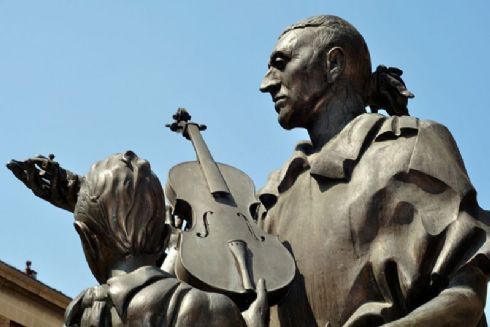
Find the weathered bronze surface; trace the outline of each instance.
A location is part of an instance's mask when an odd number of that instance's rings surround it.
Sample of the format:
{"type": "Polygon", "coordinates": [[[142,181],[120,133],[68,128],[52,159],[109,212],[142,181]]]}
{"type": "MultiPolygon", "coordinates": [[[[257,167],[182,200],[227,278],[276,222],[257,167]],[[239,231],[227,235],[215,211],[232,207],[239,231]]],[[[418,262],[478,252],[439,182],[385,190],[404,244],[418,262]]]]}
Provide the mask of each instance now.
{"type": "MultiPolygon", "coordinates": [[[[368,49],[363,38],[353,26],[336,16],[318,16],[303,20],[287,28],[281,35],[270,57],[268,69],[260,87],[261,91],[271,94],[280,125],[286,129],[305,128],[311,139],[297,145],[290,160],[272,175],[258,195],[260,202],[255,208],[255,218],[264,231],[277,235],[293,256],[297,267],[292,284],[271,310],[270,326],[487,326],[484,312],[487,284],[490,271],[489,212],[480,208],[457,147],[449,131],[442,125],[408,116],[407,101],[414,95],[406,88],[398,68],[379,66],[373,73],[368,49]],[[377,114],[382,108],[389,116],[377,114]],[[370,106],[372,113],[366,113],[365,106],[370,106]]],[[[91,270],[102,285],[82,292],[67,311],[67,326],[151,325],[155,326],[265,326],[268,322],[267,292],[263,280],[257,282],[247,259],[248,242],[240,238],[230,237],[226,254],[235,260],[233,270],[241,290],[256,288],[257,298],[241,315],[239,307],[225,295],[204,292],[177,279],[172,273],[179,254],[175,239],[176,229],[163,268],[159,269],[171,230],[164,223],[164,200],[160,184],[147,163],[130,151],[96,164],[85,178],[63,169],[53,159],[40,156],[24,161],[11,161],[7,167],[38,196],[61,208],[75,212],[75,222],[91,270]]],[[[169,180],[168,195],[174,210],[180,208],[176,188],[192,186],[190,177],[197,170],[208,197],[203,201],[215,205],[216,198],[228,194],[245,199],[240,211],[247,211],[256,199],[245,194],[251,183],[247,180],[241,188],[231,187],[225,166],[208,163],[201,166],[177,166],[190,173],[169,180]]],[[[168,217],[176,228],[188,215],[168,217]]],[[[201,195],[189,191],[189,204],[201,195]]],[[[201,159],[208,157],[204,147],[198,146],[201,159]]],[[[200,228],[204,234],[209,232],[205,224],[200,228]]],[[[226,288],[214,287],[231,296],[226,288]]],[[[201,218],[207,211],[199,210],[201,218]]]]}
{"type": "Polygon", "coordinates": [[[311,140],[297,144],[292,157],[282,168],[271,175],[260,196],[263,205],[260,215],[261,225],[269,232],[277,235],[289,246],[297,264],[298,271],[293,285],[284,299],[273,311],[271,326],[487,326],[483,313],[489,269],[489,215],[478,206],[474,189],[469,180],[457,147],[449,131],[443,125],[407,116],[407,98],[413,97],[400,78],[402,70],[380,66],[372,75],[368,49],[361,35],[347,22],[335,16],[318,16],[301,21],[287,28],[280,37],[269,60],[269,67],[259,89],[272,95],[280,125],[287,129],[299,127],[308,131],[311,140]],[[375,111],[384,108],[391,117],[365,112],[367,104],[375,111]]]}
{"type": "Polygon", "coordinates": [[[73,212],[76,203],[78,192],[80,187],[81,177],[61,167],[54,159],[54,155],[51,154],[47,157],[39,155],[23,161],[12,160],[7,163],[7,168],[37,196],[60,208],[73,212]]]}
{"type": "Polygon", "coordinates": [[[226,294],[241,306],[254,298],[255,285],[259,278],[266,279],[270,302],[277,300],[295,276],[295,264],[291,255],[275,236],[266,233],[257,226],[251,215],[255,210],[257,204],[254,185],[250,178],[241,171],[231,166],[215,162],[200,133],[204,127],[190,121],[190,115],[182,108],[174,116],[175,122],[169,126],[173,131],[182,133],[184,137],[192,141],[198,161],[182,163],[170,169],[165,192],[173,210],[172,214],[180,217],[189,223],[188,230],[181,233],[178,246],[178,258],[175,269],[177,277],[201,289],[226,294]]]}
{"type": "Polygon", "coordinates": [[[161,263],[171,228],[165,223],[165,205],[162,187],[147,161],[139,158],[130,150],[123,154],[117,154],[94,164],[82,183],[75,207],[75,228],[80,236],[87,261],[94,275],[101,285],[84,291],[72,301],[66,312],[65,326],[266,326],[268,319],[267,297],[264,280],[260,279],[251,291],[257,291],[257,297],[248,309],[241,313],[238,307],[226,296],[215,293],[207,293],[194,288],[170,274],[158,268],[161,263]]]}

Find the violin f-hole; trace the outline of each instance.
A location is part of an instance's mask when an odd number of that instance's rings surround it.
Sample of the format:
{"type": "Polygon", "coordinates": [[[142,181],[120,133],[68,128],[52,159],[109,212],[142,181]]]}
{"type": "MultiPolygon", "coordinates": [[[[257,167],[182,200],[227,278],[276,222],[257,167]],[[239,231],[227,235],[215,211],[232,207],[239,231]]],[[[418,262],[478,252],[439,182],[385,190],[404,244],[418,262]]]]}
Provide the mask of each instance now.
{"type": "Polygon", "coordinates": [[[247,218],[247,217],[242,214],[243,213],[238,212],[237,215],[238,216],[242,218],[244,220],[249,231],[257,241],[263,242],[265,241],[265,237],[263,236],[257,236],[254,230],[250,224],[250,223],[247,218]]]}
{"type": "Polygon", "coordinates": [[[202,227],[203,225],[203,231],[200,231],[196,233],[197,236],[201,238],[204,238],[208,236],[209,232],[208,215],[213,214],[213,212],[212,211],[208,211],[203,214],[203,222],[202,227]]]}

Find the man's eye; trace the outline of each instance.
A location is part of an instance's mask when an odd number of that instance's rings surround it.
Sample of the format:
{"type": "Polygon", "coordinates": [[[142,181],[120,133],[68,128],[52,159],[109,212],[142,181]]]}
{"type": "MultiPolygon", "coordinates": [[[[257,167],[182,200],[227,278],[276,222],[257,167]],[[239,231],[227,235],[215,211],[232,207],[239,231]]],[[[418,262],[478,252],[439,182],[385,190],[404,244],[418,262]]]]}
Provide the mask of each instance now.
{"type": "Polygon", "coordinates": [[[284,69],[287,63],[287,59],[283,57],[276,57],[273,59],[272,66],[280,70],[284,69]]]}

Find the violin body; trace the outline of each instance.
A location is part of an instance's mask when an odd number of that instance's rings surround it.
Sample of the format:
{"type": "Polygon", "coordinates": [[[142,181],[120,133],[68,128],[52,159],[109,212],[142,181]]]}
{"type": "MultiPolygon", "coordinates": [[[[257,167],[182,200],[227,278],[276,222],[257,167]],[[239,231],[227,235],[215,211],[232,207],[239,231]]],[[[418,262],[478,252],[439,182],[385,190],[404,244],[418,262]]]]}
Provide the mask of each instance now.
{"type": "Polygon", "coordinates": [[[233,167],[215,162],[200,132],[206,129],[205,125],[197,124],[189,121],[191,117],[185,109],[180,108],[174,116],[174,123],[166,125],[173,131],[179,133],[192,142],[198,161],[182,163],[173,167],[169,172],[165,192],[172,208],[172,213],[190,224],[180,234],[178,245],[179,254],[175,269],[178,278],[200,289],[228,295],[238,306],[245,308],[256,296],[254,290],[259,279],[265,279],[270,305],[277,301],[295,276],[296,267],[293,257],[276,236],[265,233],[256,224],[252,217],[258,204],[255,194],[255,188],[251,179],[243,172],[233,167]]]}
{"type": "Polygon", "coordinates": [[[176,265],[177,277],[200,289],[226,294],[238,303],[246,303],[253,299],[255,286],[259,278],[265,279],[270,302],[279,298],[295,276],[295,263],[290,253],[276,237],[261,230],[252,218],[251,210],[255,210],[257,204],[254,185],[250,178],[243,172],[233,167],[218,163],[217,165],[232,195],[225,194],[217,197],[210,193],[199,162],[185,162],[173,167],[170,171],[165,191],[175,214],[192,222],[190,229],[181,232],[179,243],[179,258],[176,265]]]}

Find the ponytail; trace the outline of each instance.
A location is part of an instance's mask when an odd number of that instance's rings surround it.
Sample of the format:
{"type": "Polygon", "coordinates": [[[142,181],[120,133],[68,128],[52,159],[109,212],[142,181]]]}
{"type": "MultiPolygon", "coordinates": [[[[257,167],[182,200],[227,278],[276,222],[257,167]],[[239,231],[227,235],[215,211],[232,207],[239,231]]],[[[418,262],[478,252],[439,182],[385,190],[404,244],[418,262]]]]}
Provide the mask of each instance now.
{"type": "Polygon", "coordinates": [[[378,110],[383,109],[391,116],[397,115],[395,116],[409,115],[408,108],[407,109],[408,98],[413,98],[414,94],[407,89],[404,82],[401,77],[403,71],[397,68],[380,65],[371,76],[368,101],[367,106],[368,104],[372,112],[376,113],[378,110]]]}

